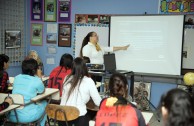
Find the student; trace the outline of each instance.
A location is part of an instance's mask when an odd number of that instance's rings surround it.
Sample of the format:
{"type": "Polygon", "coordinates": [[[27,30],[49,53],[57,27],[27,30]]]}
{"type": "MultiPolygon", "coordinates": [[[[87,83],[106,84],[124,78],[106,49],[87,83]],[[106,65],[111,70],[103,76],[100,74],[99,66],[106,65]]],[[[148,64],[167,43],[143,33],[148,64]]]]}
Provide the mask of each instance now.
{"type": "MultiPolygon", "coordinates": [[[[39,92],[39,94],[44,93],[45,88],[43,82],[41,81],[41,77],[38,77],[39,73],[36,72],[40,72],[38,69],[38,64],[36,60],[34,59],[27,59],[22,62],[22,74],[17,75],[14,80],[13,89],[12,93],[15,94],[19,94],[23,95],[25,104],[31,102],[31,99],[35,97],[39,92]]],[[[45,111],[45,110],[47,103],[46,101],[41,101],[35,104],[36,103],[34,103],[24,106],[24,108],[22,109],[17,109],[16,111],[18,116],[19,122],[23,123],[28,122],[32,122],[37,120],[42,116],[45,111]]],[[[15,111],[11,111],[9,118],[12,122],[17,122],[15,113],[13,112],[15,111]]],[[[43,120],[41,120],[41,126],[45,126],[46,119],[46,115],[45,115],[43,120]]]]}
{"type": "Polygon", "coordinates": [[[110,79],[109,84],[110,97],[108,98],[103,99],[100,106],[100,110],[97,113],[95,126],[108,125],[114,125],[133,126],[146,126],[145,121],[140,111],[138,110],[127,100],[128,96],[128,82],[125,76],[119,73],[116,73],[112,75],[110,79]]]}
{"type": "Polygon", "coordinates": [[[36,60],[38,64],[40,70],[41,69],[43,72],[43,64],[39,56],[38,55],[37,51],[33,50],[30,50],[28,53],[28,55],[26,59],[32,58],[36,60]]]}
{"type": "Polygon", "coordinates": [[[89,57],[83,56],[83,59],[85,63],[90,63],[90,61],[89,57]]]}
{"type": "Polygon", "coordinates": [[[1,111],[9,107],[13,102],[11,98],[7,97],[4,102],[0,104],[0,111],[1,111]]]}
{"type": "Polygon", "coordinates": [[[8,83],[9,79],[9,76],[7,72],[6,73],[6,69],[8,69],[9,65],[9,57],[8,56],[4,54],[0,54],[0,91],[1,93],[5,93],[9,90],[7,90],[9,85],[10,86],[12,85],[8,83]]]}
{"type": "Polygon", "coordinates": [[[192,96],[190,96],[190,94],[183,90],[178,88],[176,89],[172,89],[162,96],[161,99],[160,103],[161,107],[160,106],[161,110],[164,124],[164,126],[194,126],[194,100],[192,96]]]}
{"type": "MultiPolygon", "coordinates": [[[[101,98],[92,79],[88,77],[88,71],[85,63],[83,59],[79,57],[76,57],[73,62],[73,66],[71,74],[66,77],[64,81],[62,98],[61,99],[61,105],[63,105],[74,106],[78,108],[80,113],[79,118],[69,123],[72,124],[70,125],[75,124],[75,126],[89,126],[89,120],[86,115],[87,111],[86,107],[86,103],[90,100],[91,97],[95,104],[95,105],[99,106],[101,99],[101,98]]],[[[65,125],[65,122],[59,122],[59,125],[65,125]]]]}
{"type": "Polygon", "coordinates": [[[85,38],[83,40],[80,52],[80,56],[82,57],[85,56],[89,58],[90,58],[90,62],[93,64],[102,64],[104,63],[103,58],[103,54],[104,56],[105,52],[111,52],[119,50],[127,50],[129,46],[129,45],[124,46],[120,47],[103,47],[98,44],[98,40],[99,40],[97,33],[93,32],[89,32],[85,38]]]}
{"type": "Polygon", "coordinates": [[[62,85],[65,77],[71,73],[72,64],[73,60],[73,57],[69,54],[63,54],[61,57],[59,66],[58,66],[51,71],[53,72],[51,72],[49,77],[48,88],[56,88],[60,90],[60,96],[62,96],[62,85]]]}

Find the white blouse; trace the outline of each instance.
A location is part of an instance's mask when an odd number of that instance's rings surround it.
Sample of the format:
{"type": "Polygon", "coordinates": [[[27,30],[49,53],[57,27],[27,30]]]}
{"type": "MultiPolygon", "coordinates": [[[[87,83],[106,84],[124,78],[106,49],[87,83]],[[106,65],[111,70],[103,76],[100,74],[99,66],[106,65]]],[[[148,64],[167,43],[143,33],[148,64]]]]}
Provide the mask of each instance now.
{"type": "MultiPolygon", "coordinates": [[[[95,104],[95,105],[99,106],[102,99],[101,98],[98,92],[94,82],[91,78],[85,76],[82,80],[79,87],[78,85],[71,94],[67,102],[68,93],[70,89],[71,85],[68,81],[64,84],[63,91],[61,99],[61,101],[60,105],[66,105],[73,106],[78,108],[80,112],[80,115],[78,116],[84,116],[87,112],[86,104],[90,99],[91,97],[95,104]]],[[[71,78],[72,77],[68,78],[71,79],[71,78]]]]}
{"type": "Polygon", "coordinates": [[[90,58],[90,63],[95,64],[102,64],[104,63],[103,56],[105,53],[106,52],[113,52],[113,47],[104,47],[100,46],[101,50],[99,51],[97,51],[95,45],[90,42],[88,42],[88,44],[84,46],[82,52],[84,57],[85,56],[90,58]]]}

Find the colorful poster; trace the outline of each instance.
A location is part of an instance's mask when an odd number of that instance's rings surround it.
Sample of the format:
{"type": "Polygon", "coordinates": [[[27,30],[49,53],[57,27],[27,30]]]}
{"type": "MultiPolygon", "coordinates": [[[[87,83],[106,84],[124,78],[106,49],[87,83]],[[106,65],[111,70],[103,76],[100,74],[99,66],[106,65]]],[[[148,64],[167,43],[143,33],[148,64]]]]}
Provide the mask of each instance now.
{"type": "Polygon", "coordinates": [[[31,21],[43,21],[43,0],[31,0],[31,21]]]}
{"type": "Polygon", "coordinates": [[[45,16],[44,19],[46,20],[44,21],[56,22],[57,18],[56,17],[57,12],[56,7],[57,2],[56,4],[56,0],[45,0],[45,14],[44,12],[45,16]]]}
{"type": "Polygon", "coordinates": [[[58,0],[58,21],[61,22],[70,22],[71,16],[71,0],[58,0]]]}
{"type": "Polygon", "coordinates": [[[59,24],[58,40],[58,46],[61,47],[71,47],[71,24],[59,24]]]}
{"type": "Polygon", "coordinates": [[[160,4],[159,8],[160,6],[159,10],[160,14],[172,14],[177,13],[182,14],[180,13],[185,14],[189,14],[194,13],[194,0],[160,0],[160,4]]]}
{"type": "Polygon", "coordinates": [[[42,38],[43,32],[43,24],[31,24],[31,45],[37,46],[41,46],[42,44],[42,40],[43,36],[42,38]]]}

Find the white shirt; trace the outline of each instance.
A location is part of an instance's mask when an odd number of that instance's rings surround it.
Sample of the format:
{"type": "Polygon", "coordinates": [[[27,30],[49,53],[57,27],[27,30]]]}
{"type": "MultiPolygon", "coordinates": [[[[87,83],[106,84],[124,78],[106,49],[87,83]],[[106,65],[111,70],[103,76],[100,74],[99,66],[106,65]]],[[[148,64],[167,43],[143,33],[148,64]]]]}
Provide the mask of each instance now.
{"type": "Polygon", "coordinates": [[[105,53],[106,52],[113,52],[113,47],[101,47],[100,45],[101,50],[99,51],[97,51],[95,45],[90,42],[88,42],[88,44],[84,46],[82,52],[84,57],[85,56],[90,58],[90,63],[95,64],[102,64],[104,63],[103,56],[105,53]]]}
{"type": "MultiPolygon", "coordinates": [[[[66,105],[73,106],[78,108],[80,112],[80,115],[78,116],[84,116],[87,112],[86,105],[90,98],[91,97],[95,104],[95,105],[99,106],[102,99],[101,98],[98,92],[94,82],[91,78],[85,76],[82,80],[79,87],[78,85],[71,94],[68,100],[69,101],[66,101],[68,96],[69,88],[70,90],[71,85],[68,81],[64,84],[63,91],[61,99],[61,104],[59,105],[66,105]]],[[[71,80],[71,77],[70,78],[71,80]]]]}

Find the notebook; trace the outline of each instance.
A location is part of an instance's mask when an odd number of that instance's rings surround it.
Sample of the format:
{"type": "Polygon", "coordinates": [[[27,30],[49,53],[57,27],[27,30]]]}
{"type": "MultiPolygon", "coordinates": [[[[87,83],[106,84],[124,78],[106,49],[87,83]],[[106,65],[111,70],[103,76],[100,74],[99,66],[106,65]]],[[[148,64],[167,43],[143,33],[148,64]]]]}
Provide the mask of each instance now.
{"type": "Polygon", "coordinates": [[[116,73],[114,72],[123,73],[127,73],[131,71],[121,70],[117,70],[116,67],[116,63],[115,54],[113,53],[109,54],[104,54],[104,63],[105,71],[111,73],[116,73]]]}

